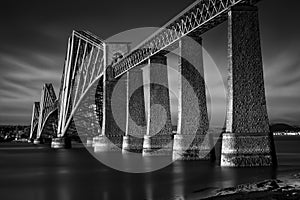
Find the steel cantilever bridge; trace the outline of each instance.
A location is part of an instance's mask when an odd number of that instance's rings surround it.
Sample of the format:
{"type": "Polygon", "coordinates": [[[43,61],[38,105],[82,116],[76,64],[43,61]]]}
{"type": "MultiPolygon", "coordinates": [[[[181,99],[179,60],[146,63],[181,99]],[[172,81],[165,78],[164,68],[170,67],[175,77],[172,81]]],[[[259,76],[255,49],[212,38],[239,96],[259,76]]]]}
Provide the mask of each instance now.
{"type": "MultiPolygon", "coordinates": [[[[148,108],[148,116],[146,121],[143,88],[135,97],[135,103],[131,103],[129,93],[137,82],[143,82],[143,77],[140,68],[146,65],[150,66],[150,80],[155,80],[156,74],[153,66],[158,63],[167,64],[166,53],[167,49],[179,48],[182,55],[186,49],[191,48],[186,38],[190,37],[201,44],[201,35],[223,22],[228,20],[228,40],[229,70],[227,102],[226,132],[222,135],[221,166],[269,166],[276,165],[276,157],[267,115],[263,75],[263,69],[260,43],[258,10],[255,5],[259,0],[198,0],[191,5],[150,36],[130,52],[129,43],[109,43],[86,31],[73,31],[69,39],[67,52],[58,99],[56,99],[52,85],[47,83],[43,88],[41,102],[34,102],[30,137],[37,143],[44,137],[52,137],[52,147],[57,148],[69,146],[67,140],[79,132],[84,132],[88,138],[93,138],[94,151],[113,151],[119,149],[141,153],[145,156],[156,154],[158,149],[164,149],[159,153],[166,154],[171,153],[174,159],[192,160],[209,159],[215,158],[210,147],[199,149],[208,128],[208,122],[204,79],[200,76],[191,75],[193,71],[187,62],[181,59],[180,72],[191,83],[197,94],[201,113],[198,117],[200,121],[195,141],[188,147],[183,147],[189,135],[184,129],[184,124],[188,122],[190,116],[186,107],[189,101],[184,92],[185,85],[181,81],[181,90],[179,98],[179,117],[177,134],[173,137],[172,132],[170,114],[169,91],[162,87],[150,87],[150,106],[154,104],[161,104],[167,112],[167,121],[161,131],[153,137],[151,132],[156,125],[153,119],[158,114],[148,108]],[[121,94],[119,106],[123,108],[126,123],[117,125],[113,118],[111,102],[113,90],[119,80],[126,75],[126,82],[123,83],[125,94],[121,94]],[[129,118],[135,119],[136,124],[147,127],[138,131],[142,137],[134,137],[136,131],[129,118]],[[173,141],[171,147],[165,145],[165,141],[173,141]],[[95,126],[95,120],[99,125],[95,126]]],[[[202,51],[188,51],[196,57],[199,64],[196,68],[203,69],[202,51]]],[[[160,73],[161,79],[168,81],[167,71],[160,73]]]]}

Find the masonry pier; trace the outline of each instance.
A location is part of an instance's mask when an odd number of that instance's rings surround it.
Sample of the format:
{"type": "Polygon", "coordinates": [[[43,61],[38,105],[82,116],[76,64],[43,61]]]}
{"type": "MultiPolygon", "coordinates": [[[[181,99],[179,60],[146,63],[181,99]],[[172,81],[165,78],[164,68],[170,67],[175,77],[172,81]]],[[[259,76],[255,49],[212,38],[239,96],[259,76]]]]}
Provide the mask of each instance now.
{"type": "Polygon", "coordinates": [[[116,61],[130,50],[129,43],[106,43],[106,58],[108,66],[104,72],[103,91],[103,111],[102,128],[101,135],[97,136],[93,138],[94,148],[94,152],[122,151],[123,136],[125,136],[126,126],[126,103],[127,73],[122,76],[115,79],[114,75],[112,65],[116,61]]]}
{"type": "Polygon", "coordinates": [[[243,167],[264,166],[272,166],[276,165],[276,158],[271,134],[269,128],[269,123],[266,104],[264,83],[263,68],[260,40],[258,14],[258,9],[254,6],[238,6],[232,7],[228,14],[228,48],[229,68],[227,114],[226,123],[226,131],[223,135],[222,141],[221,166],[243,167]]]}
{"type": "Polygon", "coordinates": [[[143,139],[146,132],[146,123],[145,106],[144,91],[143,72],[141,68],[146,64],[143,64],[127,72],[127,99],[126,106],[127,110],[126,115],[126,134],[123,138],[123,146],[122,152],[124,153],[131,152],[142,153],[143,145],[143,139]]]}
{"type": "Polygon", "coordinates": [[[52,138],[51,144],[51,148],[58,149],[67,149],[72,147],[71,140],[70,138],[66,137],[59,137],[55,138],[52,138]]]}
{"type": "Polygon", "coordinates": [[[180,52],[178,69],[180,74],[180,85],[178,111],[178,124],[177,133],[174,137],[173,160],[207,160],[211,158],[214,159],[214,150],[210,155],[211,149],[214,149],[210,136],[207,132],[209,127],[206,98],[206,94],[203,63],[202,39],[197,31],[195,31],[185,37],[182,37],[179,42],[179,52],[180,52]]]}
{"type": "Polygon", "coordinates": [[[143,156],[164,155],[172,155],[172,148],[173,144],[172,135],[172,128],[171,119],[170,102],[169,93],[168,78],[167,57],[165,56],[165,52],[160,52],[149,58],[150,72],[150,90],[149,99],[147,107],[148,111],[147,124],[147,130],[146,134],[144,138],[143,149],[143,156]]]}
{"type": "MultiPolygon", "coordinates": [[[[120,79],[116,79],[112,77],[112,71],[111,66],[106,69],[106,77],[104,81],[103,107],[103,115],[102,134],[94,139],[94,152],[119,151],[122,149],[123,137],[125,134],[126,125],[125,121],[126,117],[126,78],[122,77],[120,79]]],[[[127,77],[127,74],[123,75],[127,77]]]]}

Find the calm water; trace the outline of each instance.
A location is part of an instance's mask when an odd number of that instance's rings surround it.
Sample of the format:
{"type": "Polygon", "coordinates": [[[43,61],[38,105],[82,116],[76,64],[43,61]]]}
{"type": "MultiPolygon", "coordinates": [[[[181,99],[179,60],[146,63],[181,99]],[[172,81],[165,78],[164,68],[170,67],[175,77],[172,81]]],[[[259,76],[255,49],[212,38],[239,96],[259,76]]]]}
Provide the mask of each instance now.
{"type": "Polygon", "coordinates": [[[90,200],[123,199],[129,200],[136,199],[195,199],[200,196],[204,196],[213,191],[217,188],[234,186],[242,183],[253,182],[270,178],[275,178],[279,175],[290,172],[293,170],[300,170],[300,138],[294,138],[288,140],[275,138],[275,141],[278,154],[279,167],[275,170],[268,168],[251,168],[243,169],[221,168],[216,164],[201,161],[177,162],[161,170],[155,172],[143,174],[132,174],[120,172],[109,168],[99,162],[83,148],[75,148],[67,150],[56,150],[42,147],[38,148],[33,148],[32,146],[16,145],[11,149],[4,145],[0,145],[0,199],[3,200],[36,200],[61,200],[81,200],[86,199],[90,200]]]}

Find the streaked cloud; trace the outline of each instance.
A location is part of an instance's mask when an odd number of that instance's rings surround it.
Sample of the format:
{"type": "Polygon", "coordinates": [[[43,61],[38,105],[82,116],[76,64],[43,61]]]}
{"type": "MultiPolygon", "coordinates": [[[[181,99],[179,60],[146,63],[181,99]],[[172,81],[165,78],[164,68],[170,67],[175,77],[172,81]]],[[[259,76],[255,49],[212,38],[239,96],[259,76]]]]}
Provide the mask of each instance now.
{"type": "MultiPolygon", "coordinates": [[[[0,47],[0,123],[14,123],[29,124],[33,101],[39,101],[42,85],[47,82],[52,82],[58,92],[67,44],[67,39],[72,29],[87,29],[104,39],[110,36],[126,30],[138,27],[155,27],[163,24],[195,0],[179,1],[165,0],[143,1],[143,7],[136,7],[131,5],[141,5],[141,0],[121,1],[92,1],[87,4],[81,2],[75,3],[69,0],[55,1],[50,2],[29,0],[19,2],[15,4],[9,1],[3,2],[0,11],[1,20],[0,47]]],[[[299,11],[299,0],[291,0],[283,7],[281,1],[263,1],[259,4],[261,25],[261,33],[265,75],[265,81],[269,115],[271,122],[283,121],[300,125],[300,109],[298,105],[300,101],[300,32],[299,11]]],[[[215,79],[210,70],[211,63],[205,62],[205,79],[210,83],[209,93],[214,100],[208,102],[214,102],[208,106],[212,106],[221,115],[224,111],[224,101],[223,88],[227,83],[227,50],[226,35],[227,27],[225,23],[202,36],[205,48],[219,69],[221,78],[215,79]]],[[[177,122],[176,109],[178,103],[175,93],[171,98],[173,122],[177,122]]],[[[170,83],[174,91],[178,88],[178,82],[175,75],[170,75],[170,83]]]]}

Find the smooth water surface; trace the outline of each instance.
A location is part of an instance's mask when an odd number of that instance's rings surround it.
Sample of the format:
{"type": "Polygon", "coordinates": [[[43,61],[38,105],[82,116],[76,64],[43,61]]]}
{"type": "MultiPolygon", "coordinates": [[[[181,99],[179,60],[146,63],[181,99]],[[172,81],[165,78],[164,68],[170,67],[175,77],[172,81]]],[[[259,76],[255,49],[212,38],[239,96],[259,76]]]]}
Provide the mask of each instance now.
{"type": "Polygon", "coordinates": [[[239,184],[258,181],[276,177],[281,174],[299,170],[300,172],[300,137],[294,137],[289,139],[277,138],[275,140],[278,157],[279,166],[277,169],[267,168],[245,168],[241,169],[231,168],[220,168],[217,163],[213,163],[202,161],[196,161],[176,162],[158,171],[144,174],[133,174],[117,171],[102,164],[91,155],[88,152],[85,148],[79,148],[54,150],[44,146],[39,146],[16,144],[0,144],[0,200],[61,200],[90,200],[123,199],[127,200],[140,199],[154,200],[165,199],[196,199],[200,197],[204,197],[218,188],[235,186],[239,184]]]}

